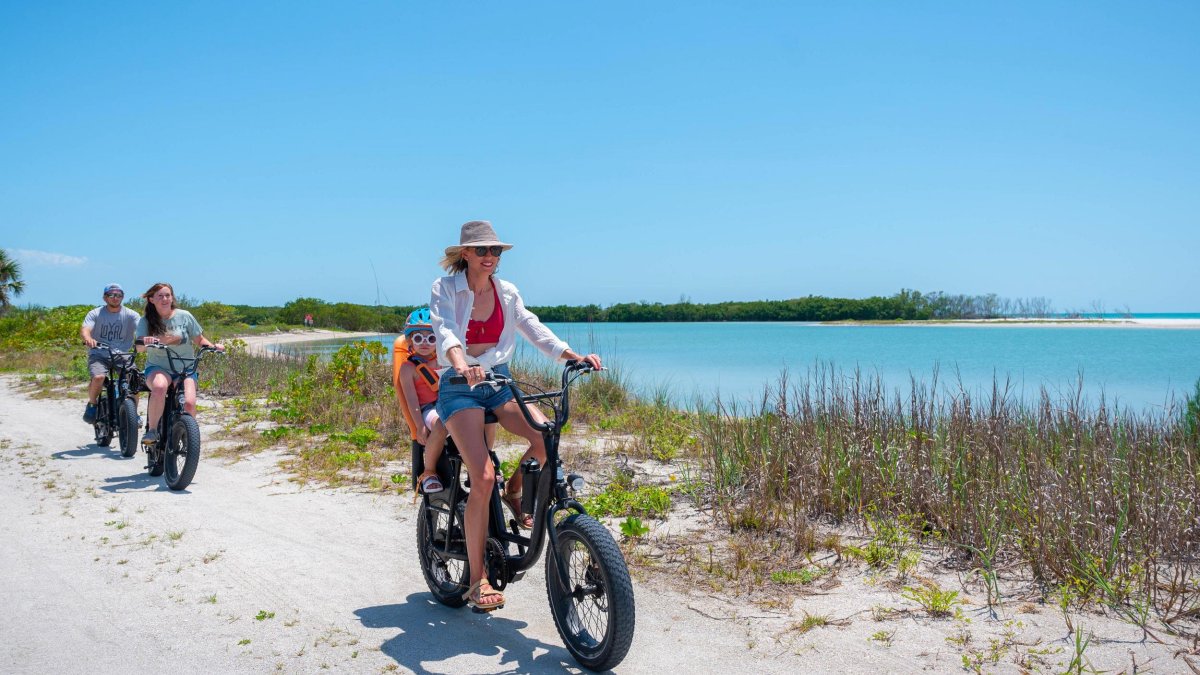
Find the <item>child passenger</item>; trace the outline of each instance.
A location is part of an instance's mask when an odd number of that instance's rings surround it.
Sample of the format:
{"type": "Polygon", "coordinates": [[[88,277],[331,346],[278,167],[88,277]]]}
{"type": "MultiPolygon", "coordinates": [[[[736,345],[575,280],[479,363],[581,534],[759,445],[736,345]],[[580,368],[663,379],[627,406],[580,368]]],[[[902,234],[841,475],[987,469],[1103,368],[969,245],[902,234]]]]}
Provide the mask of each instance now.
{"type": "Polygon", "coordinates": [[[437,371],[435,338],[432,328],[429,308],[420,308],[409,314],[402,333],[409,342],[410,357],[400,365],[399,383],[403,391],[403,399],[416,428],[416,440],[424,446],[424,471],[418,478],[419,490],[425,494],[439,492],[445,489],[435,469],[446,440],[446,430],[435,410],[438,376],[437,371]]]}

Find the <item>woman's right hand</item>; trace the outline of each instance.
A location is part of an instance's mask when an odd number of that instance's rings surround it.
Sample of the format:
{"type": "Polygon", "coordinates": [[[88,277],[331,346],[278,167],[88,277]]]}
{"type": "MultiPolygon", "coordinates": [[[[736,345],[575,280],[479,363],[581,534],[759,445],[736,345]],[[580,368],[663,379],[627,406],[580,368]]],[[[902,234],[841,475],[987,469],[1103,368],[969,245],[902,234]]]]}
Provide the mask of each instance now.
{"type": "Polygon", "coordinates": [[[486,376],[486,372],[482,366],[476,365],[470,365],[458,373],[466,378],[468,385],[472,387],[484,381],[486,376]]]}
{"type": "Polygon", "coordinates": [[[429,433],[429,429],[422,423],[417,429],[417,434],[418,438],[416,440],[422,445],[426,445],[428,440],[429,433]]]}

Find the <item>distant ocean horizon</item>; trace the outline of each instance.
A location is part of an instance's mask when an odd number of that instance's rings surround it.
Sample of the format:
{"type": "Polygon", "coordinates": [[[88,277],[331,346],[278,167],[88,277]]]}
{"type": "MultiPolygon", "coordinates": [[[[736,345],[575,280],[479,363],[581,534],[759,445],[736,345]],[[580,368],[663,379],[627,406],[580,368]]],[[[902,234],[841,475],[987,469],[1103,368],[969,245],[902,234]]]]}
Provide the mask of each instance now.
{"type": "MultiPolygon", "coordinates": [[[[595,351],[619,371],[623,380],[643,396],[665,395],[678,406],[706,405],[719,396],[725,401],[760,401],[765,388],[776,384],[785,371],[794,383],[815,367],[832,367],[849,376],[859,369],[864,375],[881,378],[888,389],[907,393],[912,379],[929,383],[937,369],[939,387],[983,393],[991,390],[993,379],[1010,382],[1013,396],[1032,402],[1044,387],[1054,399],[1074,393],[1082,377],[1083,395],[1094,405],[1103,396],[1107,405],[1136,410],[1161,410],[1172,402],[1179,403],[1192,393],[1200,376],[1200,329],[1110,328],[1092,325],[992,326],[922,325],[918,323],[857,325],[781,322],[716,322],[708,323],[552,323],[547,325],[579,351],[595,351]]],[[[330,353],[349,340],[342,339],[286,345],[303,353],[330,353]]],[[[1159,319],[1200,319],[1200,313],[1142,313],[1134,318],[1159,319]]],[[[537,362],[546,360],[524,342],[517,358],[537,362]]],[[[390,347],[394,334],[373,338],[390,347]]]]}

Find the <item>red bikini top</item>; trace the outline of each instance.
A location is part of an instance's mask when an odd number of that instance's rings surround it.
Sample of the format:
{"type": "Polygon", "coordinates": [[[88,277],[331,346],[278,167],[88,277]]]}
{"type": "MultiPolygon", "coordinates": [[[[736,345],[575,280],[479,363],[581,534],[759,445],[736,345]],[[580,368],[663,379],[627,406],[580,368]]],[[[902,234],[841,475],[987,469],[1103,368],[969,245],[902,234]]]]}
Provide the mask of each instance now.
{"type": "Polygon", "coordinates": [[[472,319],[468,321],[466,336],[466,344],[490,344],[499,342],[504,323],[501,303],[495,283],[492,282],[495,301],[493,312],[486,320],[480,321],[472,319]]]}

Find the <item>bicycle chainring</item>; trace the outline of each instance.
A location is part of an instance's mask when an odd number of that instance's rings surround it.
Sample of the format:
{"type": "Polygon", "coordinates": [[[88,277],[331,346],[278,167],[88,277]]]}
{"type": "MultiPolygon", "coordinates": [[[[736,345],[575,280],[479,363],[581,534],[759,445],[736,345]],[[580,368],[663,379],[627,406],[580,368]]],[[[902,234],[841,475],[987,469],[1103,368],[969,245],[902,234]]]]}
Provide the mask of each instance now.
{"type": "Polygon", "coordinates": [[[503,546],[497,539],[490,537],[486,540],[485,555],[487,563],[487,577],[493,588],[502,592],[507,585],[510,578],[508,570],[508,560],[503,546]]]}

